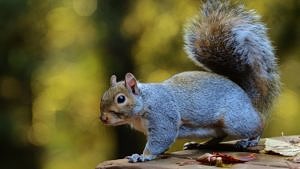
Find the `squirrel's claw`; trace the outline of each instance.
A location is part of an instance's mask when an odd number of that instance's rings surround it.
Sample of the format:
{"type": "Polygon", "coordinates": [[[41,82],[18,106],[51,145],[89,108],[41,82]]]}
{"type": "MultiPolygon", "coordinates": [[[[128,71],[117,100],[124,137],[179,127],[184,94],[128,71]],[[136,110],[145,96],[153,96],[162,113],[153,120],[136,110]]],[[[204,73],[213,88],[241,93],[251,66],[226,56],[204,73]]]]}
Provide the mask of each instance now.
{"type": "Polygon", "coordinates": [[[142,157],[138,154],[133,154],[130,156],[126,157],[128,160],[128,162],[133,163],[139,162],[141,158],[142,157]]]}

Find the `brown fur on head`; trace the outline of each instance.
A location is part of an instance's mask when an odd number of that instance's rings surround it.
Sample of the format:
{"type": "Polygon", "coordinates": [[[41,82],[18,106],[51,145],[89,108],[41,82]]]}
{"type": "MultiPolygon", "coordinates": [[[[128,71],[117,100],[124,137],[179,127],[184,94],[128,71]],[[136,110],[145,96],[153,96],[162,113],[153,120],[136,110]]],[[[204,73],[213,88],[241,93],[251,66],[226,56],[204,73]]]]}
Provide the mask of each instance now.
{"type": "Polygon", "coordinates": [[[126,124],[130,123],[131,118],[134,112],[134,110],[136,103],[136,96],[139,95],[139,90],[137,87],[137,82],[135,78],[131,73],[127,73],[125,77],[125,81],[123,81],[117,82],[116,76],[114,75],[111,76],[110,88],[103,94],[100,105],[100,110],[101,112],[100,119],[104,124],[109,125],[115,125],[113,126],[119,125],[126,124]]]}

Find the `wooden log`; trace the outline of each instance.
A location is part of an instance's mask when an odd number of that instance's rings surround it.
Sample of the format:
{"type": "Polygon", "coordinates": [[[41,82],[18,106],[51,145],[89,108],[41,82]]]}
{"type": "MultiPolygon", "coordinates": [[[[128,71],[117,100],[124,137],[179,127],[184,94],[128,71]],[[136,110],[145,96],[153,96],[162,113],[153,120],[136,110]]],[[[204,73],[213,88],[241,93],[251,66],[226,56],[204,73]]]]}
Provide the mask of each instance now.
{"type": "MultiPolygon", "coordinates": [[[[240,155],[244,153],[255,152],[255,160],[237,164],[230,165],[229,167],[235,169],[240,169],[238,168],[247,169],[281,169],[285,168],[294,169],[300,169],[300,164],[291,162],[286,159],[288,158],[278,155],[272,154],[267,154],[263,152],[265,139],[261,139],[261,140],[258,146],[250,148],[247,152],[239,152],[235,151],[233,145],[235,141],[221,143],[215,146],[211,146],[203,145],[197,150],[187,150],[170,153],[165,154],[160,156],[160,158],[152,161],[140,163],[128,163],[128,159],[121,159],[106,161],[99,164],[95,169],[171,169],[175,168],[182,169],[214,169],[218,167],[206,165],[201,164],[194,159],[206,153],[220,152],[235,156],[240,155]]],[[[299,139],[299,136],[288,136],[283,137],[278,137],[274,139],[283,140],[297,138],[299,139]]]]}

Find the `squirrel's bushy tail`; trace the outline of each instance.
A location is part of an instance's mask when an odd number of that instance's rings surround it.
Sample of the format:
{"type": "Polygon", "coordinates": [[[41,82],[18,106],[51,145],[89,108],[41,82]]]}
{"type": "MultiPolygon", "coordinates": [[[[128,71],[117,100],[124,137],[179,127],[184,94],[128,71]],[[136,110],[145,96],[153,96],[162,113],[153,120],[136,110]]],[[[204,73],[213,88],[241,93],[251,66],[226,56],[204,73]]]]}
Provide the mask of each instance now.
{"type": "Polygon", "coordinates": [[[245,90],[251,99],[253,104],[259,112],[265,115],[269,112],[274,100],[278,95],[280,90],[280,86],[277,62],[273,52],[273,48],[266,34],[266,27],[259,21],[260,17],[252,10],[247,10],[241,5],[231,3],[225,0],[208,0],[203,5],[202,9],[199,15],[187,24],[185,31],[185,49],[191,59],[209,71],[225,76],[236,83],[245,90]]]}

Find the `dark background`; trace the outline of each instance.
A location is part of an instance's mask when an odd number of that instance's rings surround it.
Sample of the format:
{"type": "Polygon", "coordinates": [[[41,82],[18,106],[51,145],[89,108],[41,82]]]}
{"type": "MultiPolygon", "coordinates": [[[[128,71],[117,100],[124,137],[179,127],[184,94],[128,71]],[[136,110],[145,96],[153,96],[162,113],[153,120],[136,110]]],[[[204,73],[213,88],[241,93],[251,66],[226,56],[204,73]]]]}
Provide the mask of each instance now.
{"type": "MultiPolygon", "coordinates": [[[[186,56],[183,50],[182,32],[184,23],[191,17],[196,14],[200,3],[195,0],[151,0],[143,0],[139,1],[129,0],[25,0],[0,0],[0,138],[0,168],[48,169],[83,168],[94,168],[99,162],[110,159],[123,157],[132,153],[141,153],[144,145],[144,136],[132,130],[128,126],[116,127],[105,127],[98,121],[99,107],[99,97],[109,85],[109,75],[116,74],[121,80],[126,72],[133,72],[141,82],[155,82],[163,80],[178,72],[199,69],[186,56]]],[[[283,87],[281,96],[275,106],[272,117],[269,122],[263,136],[273,136],[299,134],[300,104],[300,0],[242,0],[248,8],[256,9],[269,29],[269,34],[279,58],[283,87]]],[[[178,141],[170,150],[180,150],[182,141],[178,141]]]]}

